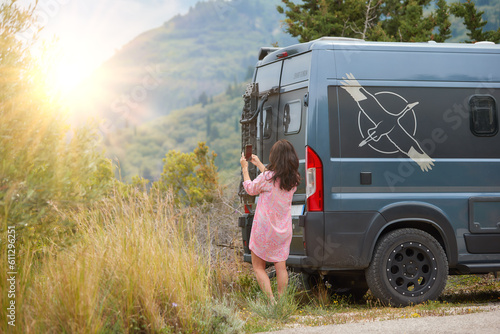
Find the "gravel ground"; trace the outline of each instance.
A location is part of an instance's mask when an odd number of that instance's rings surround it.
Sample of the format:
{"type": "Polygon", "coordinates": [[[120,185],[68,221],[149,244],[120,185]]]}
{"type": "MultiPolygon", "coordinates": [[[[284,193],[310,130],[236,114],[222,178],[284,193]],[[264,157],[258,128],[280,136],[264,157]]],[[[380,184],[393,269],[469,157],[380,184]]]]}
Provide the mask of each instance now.
{"type": "Polygon", "coordinates": [[[392,320],[352,323],[346,324],[311,327],[305,327],[293,328],[272,332],[268,332],[268,334],[283,334],[287,333],[302,334],[334,334],[338,333],[347,334],[372,333],[389,334],[430,334],[428,333],[437,334],[471,334],[475,333],[486,334],[500,334],[500,305],[496,305],[485,307],[483,312],[462,315],[446,316],[431,316],[419,318],[412,318],[392,320]]]}

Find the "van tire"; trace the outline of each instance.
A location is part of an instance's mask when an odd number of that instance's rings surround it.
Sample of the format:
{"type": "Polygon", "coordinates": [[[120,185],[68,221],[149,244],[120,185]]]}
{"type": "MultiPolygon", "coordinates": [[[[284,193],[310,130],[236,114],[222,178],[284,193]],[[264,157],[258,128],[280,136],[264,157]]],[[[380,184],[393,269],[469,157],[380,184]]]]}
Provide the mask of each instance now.
{"type": "Polygon", "coordinates": [[[378,298],[384,305],[397,306],[405,306],[422,303],[427,300],[436,300],[445,288],[448,272],[448,263],[445,252],[437,240],[427,233],[418,229],[406,228],[390,232],[382,237],[376,245],[371,263],[365,272],[368,285],[374,297],[378,298]]]}

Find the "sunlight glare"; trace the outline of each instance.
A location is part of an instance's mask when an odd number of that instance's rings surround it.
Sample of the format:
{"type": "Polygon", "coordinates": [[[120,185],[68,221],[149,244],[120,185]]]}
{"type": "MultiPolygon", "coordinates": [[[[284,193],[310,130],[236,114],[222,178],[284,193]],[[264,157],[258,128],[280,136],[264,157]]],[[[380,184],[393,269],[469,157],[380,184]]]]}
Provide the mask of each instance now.
{"type": "Polygon", "coordinates": [[[54,95],[59,96],[64,99],[85,79],[90,76],[93,69],[91,65],[84,55],[80,55],[76,54],[70,50],[51,50],[47,60],[44,65],[46,66],[46,81],[47,89],[54,95]]]}
{"type": "Polygon", "coordinates": [[[99,64],[95,62],[96,57],[92,52],[91,48],[87,48],[81,44],[57,41],[44,46],[43,51],[39,56],[44,88],[43,88],[48,96],[65,108],[66,112],[71,114],[80,112],[81,109],[86,110],[90,101],[94,96],[95,90],[92,85],[86,84],[85,81],[89,79],[99,64]]]}
{"type": "Polygon", "coordinates": [[[55,65],[52,81],[53,89],[61,93],[63,97],[75,89],[77,85],[85,79],[89,74],[89,70],[85,68],[84,64],[80,61],[71,60],[66,62],[62,60],[56,67],[55,65]]]}

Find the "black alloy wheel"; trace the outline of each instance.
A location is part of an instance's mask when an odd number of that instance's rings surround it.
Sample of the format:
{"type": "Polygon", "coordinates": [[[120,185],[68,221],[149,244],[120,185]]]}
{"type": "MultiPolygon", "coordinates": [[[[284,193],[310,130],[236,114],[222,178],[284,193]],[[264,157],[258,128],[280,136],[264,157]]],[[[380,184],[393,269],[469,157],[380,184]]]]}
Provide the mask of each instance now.
{"type": "Polygon", "coordinates": [[[397,306],[406,306],[412,304],[417,304],[429,300],[437,299],[445,287],[448,273],[448,265],[445,253],[440,244],[429,234],[420,230],[407,228],[393,231],[382,237],[377,244],[372,261],[366,272],[367,282],[374,296],[386,305],[397,306]]]}

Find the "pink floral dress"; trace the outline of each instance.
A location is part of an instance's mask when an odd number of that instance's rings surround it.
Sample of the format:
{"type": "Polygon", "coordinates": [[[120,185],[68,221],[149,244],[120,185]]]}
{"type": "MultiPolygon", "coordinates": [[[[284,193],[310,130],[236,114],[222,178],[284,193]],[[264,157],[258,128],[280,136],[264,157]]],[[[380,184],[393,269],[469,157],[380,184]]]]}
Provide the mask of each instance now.
{"type": "Polygon", "coordinates": [[[286,261],[289,255],[290,245],[292,237],[292,225],[291,208],[292,198],[296,188],[289,191],[282,190],[279,186],[279,180],[274,185],[271,179],[273,172],[265,171],[252,181],[246,181],[242,184],[249,195],[259,195],[251,232],[249,248],[260,258],[268,262],[279,262],[286,261]]]}

